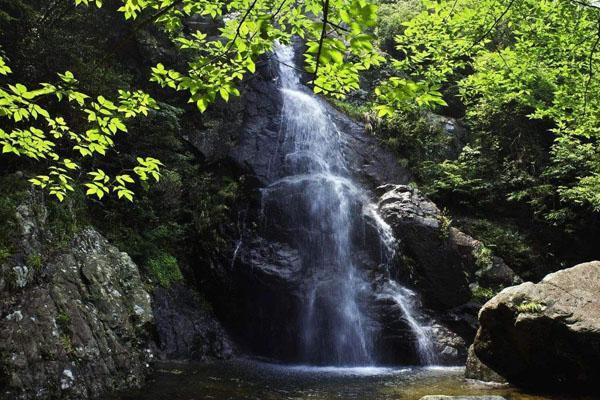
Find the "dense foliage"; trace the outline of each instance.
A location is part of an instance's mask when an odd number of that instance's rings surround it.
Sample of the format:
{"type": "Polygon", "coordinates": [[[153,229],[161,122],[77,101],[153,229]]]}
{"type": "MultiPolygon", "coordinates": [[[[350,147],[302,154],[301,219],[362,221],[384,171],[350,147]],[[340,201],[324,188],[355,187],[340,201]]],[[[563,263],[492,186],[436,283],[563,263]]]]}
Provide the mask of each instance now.
{"type": "MultiPolygon", "coordinates": [[[[567,224],[600,212],[600,82],[595,75],[600,64],[600,8],[590,3],[567,0],[521,0],[493,1],[451,0],[435,1],[423,0],[421,13],[405,16],[400,29],[392,30],[398,55],[392,64],[398,75],[383,82],[378,101],[385,103],[376,107],[381,115],[390,115],[399,110],[415,108],[410,96],[417,86],[440,88],[451,107],[443,111],[462,117],[472,132],[472,138],[456,160],[430,159],[428,164],[422,162],[424,177],[434,192],[460,194],[485,201],[509,201],[528,204],[535,213],[554,223],[567,224]],[[392,91],[400,91],[407,96],[388,95],[392,91]]],[[[390,23],[379,31],[390,30],[390,23]]],[[[413,4],[401,0],[398,4],[413,4]]]]}
{"type": "MultiPolygon", "coordinates": [[[[46,190],[32,190],[26,179],[48,174],[48,167],[56,163],[52,158],[36,160],[23,154],[19,157],[12,152],[0,155],[0,214],[5,222],[0,230],[0,263],[18,256],[15,209],[33,196],[36,205],[48,212],[46,237],[48,246],[41,255],[42,260],[70,242],[74,234],[91,223],[113,243],[131,256],[153,282],[166,286],[195,274],[189,264],[199,269],[224,248],[226,223],[230,220],[230,207],[237,195],[237,177],[221,165],[208,165],[184,137],[191,134],[207,135],[206,126],[224,124],[218,110],[211,110],[202,116],[194,106],[187,107],[185,97],[166,93],[148,80],[151,66],[161,57],[175,49],[171,42],[151,26],[135,31],[116,10],[115,2],[105,2],[102,8],[77,6],[70,0],[41,4],[36,0],[0,0],[0,46],[5,49],[3,59],[10,61],[12,73],[4,78],[14,87],[18,81],[27,88],[38,86],[37,82],[54,82],[57,70],[69,70],[79,78],[75,91],[85,93],[85,105],[49,94],[34,101],[54,118],[62,116],[72,131],[85,135],[95,121],[89,121],[86,111],[99,97],[106,101],[120,90],[132,93],[142,90],[154,99],[146,114],[122,119],[127,130],[109,134],[115,144],[106,147],[104,155],[98,152],[82,157],[69,137],[58,140],[48,134],[46,139],[55,143],[50,151],[75,163],[77,168],[66,172],[74,179],[67,182],[76,189],[60,202],[46,190]],[[135,193],[134,202],[122,201],[111,186],[119,175],[129,174],[137,182],[126,185],[135,193]],[[153,184],[145,184],[134,169],[139,162],[160,159],[160,179],[156,181],[157,168],[147,172],[146,178],[153,184]],[[108,187],[113,196],[86,195],[86,183],[98,183],[108,187]],[[95,181],[87,172],[100,172],[111,178],[107,184],[104,178],[95,181]],[[126,37],[120,50],[114,45],[126,37]],[[77,190],[77,183],[85,190],[77,190]]],[[[1,128],[8,132],[17,125],[0,116],[1,128]]],[[[28,122],[42,128],[47,120],[43,116],[28,122]]],[[[219,108],[225,113],[231,106],[221,103],[219,108]]],[[[55,87],[63,86],[59,77],[55,87]]]]}

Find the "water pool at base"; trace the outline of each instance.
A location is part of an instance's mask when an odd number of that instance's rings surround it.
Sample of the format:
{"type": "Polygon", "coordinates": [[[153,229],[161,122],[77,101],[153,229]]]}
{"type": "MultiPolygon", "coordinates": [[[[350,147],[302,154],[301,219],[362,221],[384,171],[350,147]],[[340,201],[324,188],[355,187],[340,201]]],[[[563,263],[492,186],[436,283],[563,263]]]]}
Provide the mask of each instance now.
{"type": "Polygon", "coordinates": [[[155,372],[141,390],[110,396],[106,400],[298,400],[339,400],[343,399],[376,400],[417,400],[426,395],[500,395],[509,400],[592,400],[592,397],[549,396],[526,393],[507,385],[492,385],[463,378],[464,368],[456,367],[400,367],[396,368],[376,367],[352,367],[348,368],[334,367],[288,366],[258,362],[250,360],[231,361],[200,364],[176,363],[159,363],[155,365],[155,372]]]}

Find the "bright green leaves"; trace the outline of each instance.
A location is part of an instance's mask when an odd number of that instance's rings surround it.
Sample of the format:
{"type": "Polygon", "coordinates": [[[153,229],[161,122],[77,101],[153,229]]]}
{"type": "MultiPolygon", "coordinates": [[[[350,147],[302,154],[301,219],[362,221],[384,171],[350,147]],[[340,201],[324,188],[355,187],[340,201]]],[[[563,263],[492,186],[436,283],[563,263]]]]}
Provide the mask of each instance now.
{"type": "Polygon", "coordinates": [[[4,59],[0,56],[0,75],[7,75],[11,73],[12,72],[9,66],[7,65],[6,64],[4,59]]]}
{"type": "MultiPolygon", "coordinates": [[[[126,19],[135,19],[148,5],[152,1],[140,0],[124,0],[123,5],[117,10],[123,13],[126,19]]],[[[159,3],[165,3],[169,4],[173,1],[164,1],[159,3]]]]}
{"type": "Polygon", "coordinates": [[[392,116],[397,109],[406,109],[415,105],[421,108],[431,108],[435,106],[447,106],[438,87],[432,86],[427,82],[415,82],[411,80],[396,77],[392,77],[375,89],[378,104],[375,108],[379,117],[392,116]]]}
{"type": "MultiPolygon", "coordinates": [[[[41,84],[39,89],[31,90],[19,83],[9,84],[4,88],[0,87],[0,117],[8,121],[9,130],[0,129],[0,144],[1,154],[30,158],[47,164],[47,173],[29,179],[33,185],[46,190],[60,201],[64,200],[68,193],[75,190],[75,173],[79,174],[83,158],[95,155],[103,156],[115,145],[114,138],[118,133],[127,132],[126,120],[141,115],[147,115],[150,109],[156,108],[156,102],[148,95],[140,91],[132,92],[120,91],[116,102],[99,95],[94,101],[76,89],[77,81],[71,72],[59,74],[59,84],[41,84]],[[52,98],[72,105],[72,122],[78,126],[86,126],[81,133],[71,129],[64,117],[53,116],[37,102],[48,104],[52,98]]],[[[122,175],[114,180],[99,170],[86,173],[93,180],[84,184],[87,188],[87,194],[100,198],[112,191],[120,198],[132,199],[133,193],[125,184],[134,182],[129,175],[122,175]]],[[[145,181],[149,175],[158,181],[160,161],[150,158],[134,168],[140,168],[139,179],[145,181]]]]}
{"type": "Polygon", "coordinates": [[[139,157],[137,159],[138,164],[133,171],[138,175],[140,180],[145,181],[149,180],[151,178],[158,182],[160,177],[159,167],[163,165],[160,161],[154,158],[150,157],[143,158],[139,157]]]}
{"type": "Polygon", "coordinates": [[[82,5],[89,6],[90,4],[94,5],[99,8],[102,7],[103,3],[103,1],[101,0],[75,0],[75,5],[79,5],[84,4],[82,5]]]}
{"type": "MultiPolygon", "coordinates": [[[[210,104],[219,98],[227,102],[233,96],[239,96],[238,83],[248,75],[255,72],[257,61],[272,51],[275,43],[289,43],[293,34],[297,35],[312,43],[320,42],[320,34],[323,30],[323,5],[320,0],[310,0],[298,3],[291,0],[235,0],[226,2],[209,0],[181,0],[174,7],[175,1],[137,1],[124,0],[124,7],[128,7],[130,15],[138,15],[146,9],[161,10],[161,16],[156,22],[171,34],[173,40],[182,51],[189,52],[192,58],[186,71],[177,71],[158,63],[152,70],[151,80],[166,88],[189,92],[191,103],[195,103],[200,111],[204,112],[210,104]],[[194,15],[222,20],[223,26],[218,37],[208,36],[206,32],[184,33],[181,29],[183,20],[194,15]]],[[[362,32],[374,25],[376,18],[376,6],[365,0],[330,0],[329,19],[318,60],[314,49],[306,53],[306,67],[309,72],[320,69],[313,82],[315,91],[339,97],[358,87],[358,73],[380,63],[382,59],[372,46],[372,37],[362,32]]]]}
{"type": "MultiPolygon", "coordinates": [[[[99,200],[110,193],[115,193],[119,199],[125,198],[129,201],[133,201],[134,193],[127,185],[135,183],[134,179],[128,174],[117,175],[113,179],[102,170],[98,168],[98,170],[89,172],[88,176],[92,179],[83,185],[86,187],[86,195],[97,197],[99,200]]],[[[152,167],[152,171],[159,176],[158,167],[161,163],[153,159],[154,163],[152,167]]],[[[147,166],[138,167],[137,168],[149,169],[147,166]]],[[[138,161],[145,161],[142,159],[138,159],[138,161]]]]}
{"type": "MultiPolygon", "coordinates": [[[[600,70],[600,54],[597,43],[600,26],[600,10],[567,0],[523,0],[519,1],[469,0],[423,0],[424,10],[405,23],[404,31],[396,37],[396,48],[402,56],[392,64],[399,78],[385,80],[378,90],[378,113],[383,116],[391,115],[395,109],[410,105],[410,97],[414,96],[414,106],[444,105],[437,88],[452,86],[452,94],[458,94],[467,111],[466,120],[474,126],[484,127],[501,140],[509,133],[497,132],[497,121],[490,120],[510,110],[516,114],[514,120],[527,119],[544,121],[539,125],[552,127],[544,133],[555,140],[548,155],[549,160],[543,168],[536,167],[535,177],[528,171],[529,165],[514,173],[518,178],[510,178],[509,200],[526,202],[537,212],[553,222],[560,222],[576,208],[599,211],[600,137],[600,80],[596,76],[600,70]]],[[[453,171],[455,189],[460,187],[458,176],[465,178],[466,169],[453,171]]],[[[517,136],[510,147],[519,147],[518,141],[527,142],[519,133],[510,133],[517,136]]],[[[526,162],[527,156],[519,155],[510,168],[526,162]]],[[[465,160],[444,165],[446,173],[465,160]]],[[[493,154],[495,149],[485,149],[493,154]]],[[[494,144],[495,137],[488,140],[494,144]]]]}
{"type": "Polygon", "coordinates": [[[346,94],[359,88],[359,74],[363,71],[380,64],[384,59],[373,46],[373,37],[365,32],[375,24],[377,7],[368,1],[362,0],[349,1],[335,0],[329,0],[328,9],[324,11],[321,3],[307,3],[305,12],[309,13],[319,9],[317,13],[319,21],[307,25],[307,50],[305,54],[306,71],[314,75],[312,83],[316,93],[322,93],[338,98],[344,98],[346,94]]]}
{"type": "MultiPolygon", "coordinates": [[[[258,0],[254,1],[238,0],[225,3],[199,0],[195,1],[182,1],[181,6],[167,13],[174,18],[190,17],[195,14],[219,18],[224,11],[228,12],[219,36],[208,38],[207,33],[197,32],[188,35],[178,31],[172,31],[174,41],[180,49],[193,55],[186,72],[181,72],[167,68],[162,64],[157,64],[152,70],[151,80],[164,87],[187,92],[191,95],[189,101],[196,104],[199,111],[204,112],[208,106],[219,98],[225,101],[240,94],[237,84],[249,73],[255,73],[257,59],[271,50],[274,42],[279,39],[286,40],[290,37],[274,24],[276,20],[272,13],[276,11],[276,2],[269,0],[258,0]]],[[[284,9],[279,9],[281,21],[285,20],[287,14],[284,9]]]]}
{"type": "Polygon", "coordinates": [[[350,26],[355,33],[363,31],[365,27],[371,27],[375,25],[377,18],[377,6],[365,0],[354,0],[340,9],[340,17],[342,21],[350,26]]]}

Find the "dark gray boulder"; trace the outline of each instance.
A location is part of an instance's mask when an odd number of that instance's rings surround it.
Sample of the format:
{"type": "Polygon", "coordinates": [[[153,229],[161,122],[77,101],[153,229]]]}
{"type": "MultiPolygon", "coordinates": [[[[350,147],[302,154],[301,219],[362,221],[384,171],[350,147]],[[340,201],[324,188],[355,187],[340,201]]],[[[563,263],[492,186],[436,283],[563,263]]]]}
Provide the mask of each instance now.
{"type": "Polygon", "coordinates": [[[182,284],[176,284],[168,288],[158,287],[153,291],[153,311],[158,339],[159,351],[159,357],[167,359],[199,360],[220,359],[229,359],[235,354],[235,347],[228,334],[214,315],[212,308],[196,291],[182,284]]]}
{"type": "Polygon", "coordinates": [[[512,383],[525,387],[548,390],[568,390],[600,393],[600,276],[600,261],[593,261],[547,275],[542,281],[536,284],[529,282],[505,289],[484,305],[479,314],[480,327],[474,345],[475,353],[479,359],[512,383]]]}

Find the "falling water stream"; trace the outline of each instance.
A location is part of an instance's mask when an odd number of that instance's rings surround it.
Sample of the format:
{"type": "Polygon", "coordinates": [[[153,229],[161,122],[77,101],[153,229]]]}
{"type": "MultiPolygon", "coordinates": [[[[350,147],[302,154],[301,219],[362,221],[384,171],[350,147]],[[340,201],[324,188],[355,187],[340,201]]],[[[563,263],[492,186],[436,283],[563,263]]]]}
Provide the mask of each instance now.
{"type": "MultiPolygon", "coordinates": [[[[293,225],[296,233],[292,240],[302,256],[305,276],[305,297],[302,314],[301,345],[304,363],[323,365],[371,365],[375,363],[374,341],[379,329],[376,321],[371,320],[363,304],[372,294],[371,284],[353,258],[357,245],[352,235],[361,226],[365,214],[369,214],[376,223],[388,260],[392,258],[395,247],[395,241],[390,229],[376,213],[375,208],[368,200],[365,190],[352,180],[342,151],[344,138],[328,114],[325,105],[301,84],[299,76],[294,67],[294,50],[290,47],[279,46],[276,52],[280,67],[281,90],[283,101],[281,132],[282,138],[281,152],[285,160],[285,176],[263,189],[263,203],[268,208],[271,201],[287,202],[288,224],[293,225]]],[[[420,325],[413,293],[390,280],[386,285],[384,295],[396,302],[416,340],[418,353],[423,365],[435,362],[428,327],[420,325]]]]}

